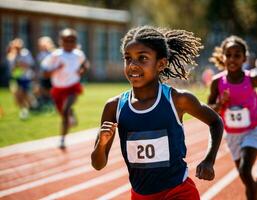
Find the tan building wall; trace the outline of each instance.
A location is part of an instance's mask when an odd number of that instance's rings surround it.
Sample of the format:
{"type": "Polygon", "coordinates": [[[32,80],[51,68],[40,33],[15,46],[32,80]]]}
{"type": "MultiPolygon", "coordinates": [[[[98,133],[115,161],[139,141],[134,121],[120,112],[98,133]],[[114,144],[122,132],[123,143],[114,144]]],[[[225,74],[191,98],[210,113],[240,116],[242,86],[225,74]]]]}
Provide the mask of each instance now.
{"type": "Polygon", "coordinates": [[[19,37],[23,39],[27,48],[31,51],[34,56],[37,54],[37,39],[42,36],[50,36],[58,47],[58,33],[61,29],[69,27],[77,30],[80,44],[82,49],[90,60],[91,66],[88,76],[87,76],[89,80],[101,81],[112,80],[123,80],[122,69],[122,61],[120,51],[120,41],[122,37],[127,30],[130,19],[129,13],[126,11],[111,10],[81,6],[76,6],[67,4],[35,1],[17,0],[0,0],[0,20],[1,24],[0,33],[1,38],[0,42],[1,54],[1,61],[4,61],[6,48],[10,40],[19,37]]]}

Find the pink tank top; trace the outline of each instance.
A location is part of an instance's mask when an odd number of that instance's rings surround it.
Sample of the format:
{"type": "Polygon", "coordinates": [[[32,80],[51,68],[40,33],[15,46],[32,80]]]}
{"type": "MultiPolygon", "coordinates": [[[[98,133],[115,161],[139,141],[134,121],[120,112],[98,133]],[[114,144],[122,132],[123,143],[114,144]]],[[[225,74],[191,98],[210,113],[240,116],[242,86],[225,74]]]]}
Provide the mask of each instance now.
{"type": "Polygon", "coordinates": [[[226,132],[231,133],[235,133],[239,134],[254,128],[257,126],[257,95],[252,85],[250,76],[246,73],[244,79],[240,84],[235,84],[229,83],[227,79],[226,74],[219,78],[218,85],[219,94],[222,94],[226,90],[228,90],[230,95],[230,100],[221,112],[221,114],[226,132]]]}

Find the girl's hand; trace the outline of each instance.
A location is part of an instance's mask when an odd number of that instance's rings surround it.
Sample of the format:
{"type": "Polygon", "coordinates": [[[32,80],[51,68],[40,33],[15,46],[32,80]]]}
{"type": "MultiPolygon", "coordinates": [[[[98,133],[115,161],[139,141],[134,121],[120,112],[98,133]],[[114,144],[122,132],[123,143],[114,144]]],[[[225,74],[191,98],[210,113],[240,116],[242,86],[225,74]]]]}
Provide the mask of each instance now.
{"type": "Polygon", "coordinates": [[[213,180],[215,176],[213,165],[213,164],[207,161],[203,161],[197,166],[196,171],[196,177],[198,177],[200,179],[209,180],[213,180]]]}
{"type": "Polygon", "coordinates": [[[110,121],[105,121],[102,125],[100,130],[99,139],[99,145],[103,146],[107,144],[113,136],[116,130],[117,124],[118,123],[108,122],[110,121]]]}

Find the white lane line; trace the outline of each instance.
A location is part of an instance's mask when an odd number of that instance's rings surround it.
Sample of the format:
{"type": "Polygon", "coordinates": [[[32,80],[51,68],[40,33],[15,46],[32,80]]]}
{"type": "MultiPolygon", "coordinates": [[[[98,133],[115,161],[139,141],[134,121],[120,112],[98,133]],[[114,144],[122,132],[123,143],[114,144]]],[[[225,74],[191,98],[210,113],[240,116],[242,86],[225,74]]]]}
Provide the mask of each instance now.
{"type": "MultiPolygon", "coordinates": [[[[2,175],[3,176],[8,176],[8,174],[12,173],[16,173],[23,172],[26,170],[32,169],[36,169],[39,166],[43,166],[47,165],[49,169],[50,168],[54,167],[57,165],[59,166],[63,164],[63,162],[65,162],[67,161],[67,157],[64,156],[60,154],[61,155],[56,155],[55,157],[40,159],[42,160],[37,160],[27,163],[22,164],[17,166],[0,170],[0,179],[2,175]]],[[[84,152],[80,150],[76,151],[72,151],[70,154],[69,152],[69,159],[72,158],[72,160],[81,159],[81,157],[85,157],[88,156],[89,153],[88,152],[84,152]]]]}
{"type": "MultiPolygon", "coordinates": [[[[83,166],[85,167],[81,167],[67,171],[50,176],[46,178],[39,179],[39,180],[23,184],[16,187],[15,187],[0,191],[0,197],[2,197],[16,193],[36,187],[53,182],[65,179],[71,177],[88,172],[96,170],[91,166],[91,164],[88,165],[83,166]]],[[[120,156],[114,157],[108,164],[109,165],[117,163],[123,160],[124,159],[120,156]]]]}
{"type": "MultiPolygon", "coordinates": [[[[72,162],[75,160],[83,160],[83,158],[86,158],[90,160],[90,154],[91,152],[79,149],[77,150],[71,151],[67,156],[63,156],[63,154],[59,154],[50,158],[43,158],[39,160],[32,161],[28,163],[21,164],[17,166],[4,169],[0,169],[0,182],[2,177],[3,179],[4,177],[9,175],[9,173],[17,173],[22,172],[23,174],[25,170],[33,169],[33,171],[35,174],[36,172],[34,169],[37,169],[39,165],[40,166],[46,166],[47,164],[48,169],[51,168],[56,168],[56,165],[58,165],[57,167],[61,165],[63,165],[63,163],[67,164],[67,157],[69,161],[68,164],[74,163],[72,162]]],[[[114,141],[113,148],[110,153],[110,156],[112,152],[120,151],[118,141],[114,141]]],[[[24,177],[19,177],[22,178],[24,177]]]]}
{"type": "MultiPolygon", "coordinates": [[[[57,193],[62,193],[62,191],[66,191],[67,190],[62,190],[58,192],[57,193]]],[[[196,163],[195,163],[193,167],[197,166],[196,165],[196,163]]],[[[204,152],[206,151],[202,151],[202,155],[204,152]]],[[[80,190],[76,189],[76,192],[80,190]]],[[[62,197],[64,197],[64,194],[62,194],[62,197]]],[[[218,158],[219,157],[219,153],[217,157],[218,158]]],[[[109,155],[112,157],[114,156],[109,155]]],[[[56,193],[52,193],[55,194],[56,194],[56,193]]],[[[199,163],[198,161],[197,163],[199,163]]],[[[74,187],[76,187],[75,185],[74,187]]],[[[222,154],[222,156],[223,156],[223,155],[222,154]]],[[[83,189],[83,188],[82,187],[82,189],[83,189]]],[[[52,196],[51,195],[51,197],[52,197],[52,196]]]]}
{"type": "Polygon", "coordinates": [[[216,183],[208,190],[201,196],[201,200],[210,200],[214,197],[227,186],[234,180],[238,177],[238,174],[237,169],[233,168],[235,169],[232,170],[216,183]]]}
{"type": "MultiPolygon", "coordinates": [[[[50,137],[43,139],[36,140],[22,143],[11,145],[6,147],[0,148],[0,157],[8,156],[13,154],[30,152],[32,151],[43,150],[52,148],[56,148],[57,145],[58,147],[60,137],[58,136],[53,136],[55,137],[50,137]]],[[[95,139],[98,132],[99,128],[91,128],[93,129],[84,130],[73,133],[67,135],[67,146],[72,145],[70,144],[75,144],[87,141],[93,140],[95,139]]],[[[202,130],[198,130],[196,134],[190,134],[190,131],[186,130],[185,134],[187,134],[186,141],[186,143],[193,138],[199,138],[198,135],[202,135],[203,132],[208,132],[208,128],[206,131],[202,130]]],[[[195,120],[188,120],[184,125],[185,127],[190,126],[190,124],[195,120]]]]}
{"type": "MultiPolygon", "coordinates": [[[[0,157],[12,155],[12,154],[23,153],[40,150],[50,149],[51,148],[55,148],[58,146],[60,137],[58,136],[54,136],[56,137],[51,137],[43,139],[17,144],[1,148],[0,149],[0,157]]],[[[96,137],[99,128],[92,128],[94,129],[85,130],[74,133],[68,134],[67,137],[67,146],[72,145],[70,144],[75,144],[87,141],[94,140],[96,137]]]]}
{"type": "MultiPolygon", "coordinates": [[[[58,167],[53,167],[55,168],[52,168],[46,172],[40,172],[35,175],[36,174],[31,174],[30,176],[24,177],[19,177],[21,178],[14,180],[16,181],[9,180],[9,182],[5,182],[5,184],[11,185],[15,185],[25,183],[23,182],[34,180],[42,177],[49,176],[55,173],[58,173],[58,167]],[[48,172],[50,173],[47,173],[48,172]]],[[[0,175],[5,175],[5,173],[11,173],[19,171],[22,171],[30,168],[35,167],[39,164],[41,165],[51,163],[53,158],[49,158],[51,159],[46,159],[42,161],[32,162],[34,163],[28,163],[24,165],[21,165],[16,167],[3,170],[0,171],[0,175]]],[[[188,145],[192,145],[203,140],[205,138],[201,137],[197,137],[198,139],[198,141],[194,140],[189,142],[188,145]]],[[[74,164],[75,166],[81,163],[75,160],[76,161],[72,161],[68,163],[70,164],[74,164]]],[[[118,146],[119,146],[118,139],[115,139],[114,144],[118,146]]],[[[78,136],[80,136],[80,134],[75,134],[78,136]]],[[[66,169],[62,169],[62,171],[67,169],[65,168],[66,169]]],[[[70,140],[73,141],[73,139],[70,140]]],[[[73,154],[73,152],[70,153],[73,154]]],[[[81,162],[83,160],[82,158],[81,162]]],[[[202,152],[201,153],[202,155],[202,152]]],[[[111,154],[110,155],[111,157],[111,154]]]]}
{"type": "MultiPolygon", "coordinates": [[[[18,192],[29,189],[34,187],[39,186],[46,183],[47,181],[49,184],[49,180],[51,182],[56,181],[56,179],[51,180],[51,179],[48,180],[49,177],[44,179],[36,181],[35,181],[31,183],[25,184],[14,188],[8,189],[12,191],[10,194],[18,192]],[[24,186],[28,185],[27,186],[29,187],[22,187],[24,186]],[[46,181],[46,182],[44,181],[45,179],[46,181]]],[[[90,137],[91,139],[95,139],[97,131],[96,131],[93,137],[90,137]]],[[[88,137],[87,137],[88,140],[90,138],[88,137]]],[[[79,138],[80,140],[81,143],[81,138],[79,138]]],[[[34,145],[32,146],[36,146],[38,145],[34,145]]],[[[193,143],[196,142],[195,140],[193,143]]],[[[189,143],[188,146],[190,143],[189,141],[189,143]]],[[[59,178],[62,179],[64,178],[59,178]]],[[[6,189],[5,192],[7,191],[6,189]]],[[[54,177],[53,175],[52,177],[54,177]]],[[[0,193],[1,195],[1,191],[0,193]]]]}
{"type": "Polygon", "coordinates": [[[39,200],[51,200],[56,199],[67,196],[80,191],[83,190],[90,188],[103,183],[111,181],[126,175],[127,174],[127,170],[126,168],[122,168],[108,173],[99,177],[95,178],[81,184],[76,185],[67,189],[63,190],[60,191],[47,196],[39,200]]]}
{"type": "MultiPolygon", "coordinates": [[[[68,171],[72,169],[75,170],[75,168],[77,169],[82,166],[85,166],[90,165],[90,158],[88,157],[84,158],[81,158],[75,159],[64,165],[59,165],[55,167],[48,168],[35,174],[30,174],[24,177],[23,176],[19,177],[16,178],[16,179],[8,181],[3,181],[5,182],[1,184],[11,187],[9,186],[15,187],[16,185],[25,184],[23,183],[34,181],[38,179],[47,177],[48,176],[53,176],[53,174],[63,173],[64,171],[68,171]]],[[[120,150],[117,148],[111,152],[111,156],[120,156],[120,150]]]]}
{"type": "Polygon", "coordinates": [[[129,183],[125,184],[106,194],[97,198],[96,200],[105,200],[114,198],[121,194],[126,192],[131,189],[131,185],[132,184],[129,183]]]}
{"type": "MultiPolygon", "coordinates": [[[[63,197],[79,191],[87,188],[82,187],[80,183],[79,185],[76,185],[67,189],[65,189],[55,193],[52,193],[51,195],[44,197],[46,198],[40,199],[42,200],[53,199],[63,197]],[[58,196],[55,196],[56,195],[58,196]]],[[[86,181],[85,185],[87,183],[86,181]]],[[[122,189],[125,190],[125,188],[122,189]]],[[[99,183],[100,184],[103,182],[99,183]]],[[[190,142],[189,144],[191,144],[190,142]]]]}
{"type": "MultiPolygon", "coordinates": [[[[238,177],[238,173],[236,168],[234,168],[224,177],[215,184],[201,196],[201,200],[210,200],[214,197],[227,186],[238,177]]],[[[257,162],[256,160],[254,167],[252,169],[252,173],[254,177],[257,177],[257,162]]],[[[228,148],[227,151],[228,152],[229,152],[228,148]]],[[[216,156],[219,157],[219,156],[220,155],[216,156]]],[[[223,153],[225,153],[224,151],[223,153]]]]}
{"type": "MultiPolygon", "coordinates": [[[[216,160],[217,163],[217,160],[225,156],[229,153],[229,151],[226,145],[224,143],[220,148],[217,155],[216,160]]],[[[189,162],[188,165],[189,170],[195,169],[199,164],[200,162],[203,158],[198,158],[198,160],[197,161],[189,162]]],[[[202,153],[204,153],[203,151],[202,153]]],[[[206,154],[206,151],[205,152],[206,154]]]]}

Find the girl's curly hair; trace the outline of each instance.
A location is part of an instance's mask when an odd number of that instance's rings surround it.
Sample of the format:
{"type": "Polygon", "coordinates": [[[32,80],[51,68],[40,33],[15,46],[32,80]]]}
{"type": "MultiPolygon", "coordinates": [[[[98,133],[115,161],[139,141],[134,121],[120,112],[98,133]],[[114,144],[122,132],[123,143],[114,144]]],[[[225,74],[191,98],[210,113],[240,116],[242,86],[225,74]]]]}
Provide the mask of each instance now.
{"type": "Polygon", "coordinates": [[[224,54],[227,44],[231,42],[234,43],[242,48],[243,53],[246,55],[248,51],[248,47],[245,41],[241,38],[237,36],[233,35],[231,35],[223,40],[220,46],[217,46],[215,47],[211,57],[210,56],[209,61],[213,63],[218,69],[223,70],[225,69],[225,66],[223,58],[224,54]]]}
{"type": "Polygon", "coordinates": [[[160,72],[159,76],[160,80],[166,80],[170,78],[181,78],[187,79],[188,72],[184,69],[186,65],[197,65],[195,61],[195,57],[199,56],[199,52],[203,47],[201,43],[201,38],[195,37],[193,33],[183,30],[176,30],[164,28],[157,28],[150,26],[142,26],[129,30],[128,32],[122,40],[121,51],[124,55],[124,49],[128,43],[134,40],[143,44],[154,50],[157,54],[157,59],[167,58],[168,62],[166,67],[160,72]]]}

